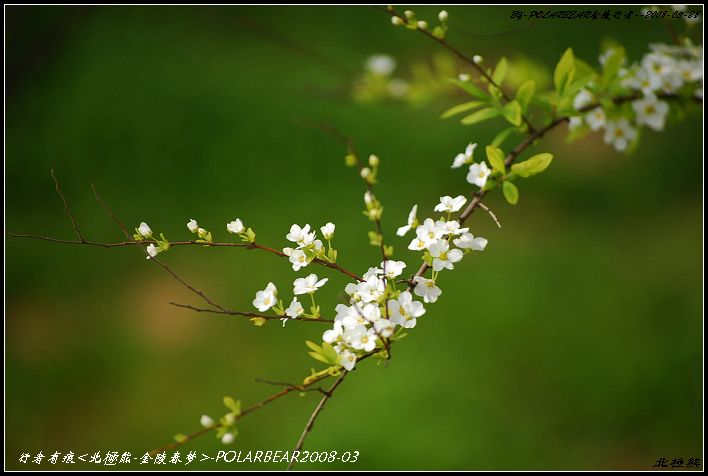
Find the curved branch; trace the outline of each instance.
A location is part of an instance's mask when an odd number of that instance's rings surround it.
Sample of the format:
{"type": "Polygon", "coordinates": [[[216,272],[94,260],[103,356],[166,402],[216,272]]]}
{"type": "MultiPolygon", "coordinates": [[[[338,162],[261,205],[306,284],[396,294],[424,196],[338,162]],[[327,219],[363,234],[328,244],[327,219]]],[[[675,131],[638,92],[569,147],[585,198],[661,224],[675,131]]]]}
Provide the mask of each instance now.
{"type": "Polygon", "coordinates": [[[233,315],[254,318],[261,318],[267,320],[282,320],[280,319],[294,320],[308,322],[333,323],[334,321],[330,319],[315,319],[302,317],[292,318],[284,316],[277,316],[255,313],[230,310],[231,309],[223,309],[217,310],[204,308],[200,308],[190,305],[173,302],[169,302],[173,306],[192,310],[198,312],[202,312],[218,314],[233,315]]]}
{"type": "MultiPolygon", "coordinates": [[[[342,382],[348,373],[346,369],[324,395],[314,410],[309,419],[293,451],[298,453],[301,449],[307,436],[311,431],[317,418],[323,409],[328,400],[332,397],[333,393],[342,382]]],[[[287,470],[291,470],[297,459],[292,458],[287,466],[287,470]]]]}
{"type": "MultiPolygon", "coordinates": [[[[418,31],[439,44],[476,70],[487,82],[497,88],[506,102],[510,102],[512,100],[484,69],[471,58],[467,56],[458,49],[446,42],[444,38],[439,38],[426,29],[416,28],[416,31],[418,31]]],[[[392,17],[396,17],[407,23],[407,18],[399,13],[392,7],[377,7],[388,13],[392,17]]],[[[521,117],[530,132],[534,132],[535,129],[526,115],[522,114],[521,117]]]]}

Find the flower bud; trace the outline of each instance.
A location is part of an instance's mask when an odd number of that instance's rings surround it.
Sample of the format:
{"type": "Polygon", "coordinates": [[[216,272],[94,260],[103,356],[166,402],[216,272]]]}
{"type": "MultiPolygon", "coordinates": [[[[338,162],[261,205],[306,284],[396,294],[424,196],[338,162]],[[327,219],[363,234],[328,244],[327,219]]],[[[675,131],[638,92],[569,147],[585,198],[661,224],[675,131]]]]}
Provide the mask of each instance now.
{"type": "Polygon", "coordinates": [[[483,57],[479,55],[474,55],[472,59],[475,64],[481,64],[483,61],[483,57]]]}
{"type": "Polygon", "coordinates": [[[448,12],[445,10],[443,10],[439,12],[438,17],[439,21],[444,23],[445,22],[447,21],[448,17],[448,12]]]}
{"type": "Polygon", "coordinates": [[[369,164],[372,168],[376,168],[380,164],[380,160],[376,155],[372,154],[369,157],[369,164]]]}
{"type": "Polygon", "coordinates": [[[399,26],[404,24],[404,22],[401,18],[397,16],[393,16],[391,19],[392,24],[395,26],[399,26]]]}
{"type": "Polygon", "coordinates": [[[426,30],[428,27],[428,23],[425,21],[418,21],[417,24],[418,28],[424,30],[426,30]]]}

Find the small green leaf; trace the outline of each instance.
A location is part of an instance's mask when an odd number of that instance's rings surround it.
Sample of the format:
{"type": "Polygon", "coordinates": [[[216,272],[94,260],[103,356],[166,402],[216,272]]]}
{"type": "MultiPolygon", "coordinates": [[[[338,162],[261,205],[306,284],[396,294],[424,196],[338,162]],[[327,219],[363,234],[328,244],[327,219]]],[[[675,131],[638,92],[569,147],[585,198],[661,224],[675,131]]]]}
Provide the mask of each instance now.
{"type": "Polygon", "coordinates": [[[502,83],[508,71],[508,63],[506,58],[502,57],[498,63],[496,67],[492,76],[493,81],[498,87],[502,83]]]}
{"type": "Polygon", "coordinates": [[[506,170],[506,167],[504,161],[505,156],[502,150],[496,147],[492,146],[487,146],[486,151],[487,157],[494,171],[504,174],[506,170]]]}
{"type": "Polygon", "coordinates": [[[309,355],[316,360],[317,360],[323,363],[327,364],[331,363],[325,357],[320,354],[316,352],[308,352],[309,355]]]}
{"type": "Polygon", "coordinates": [[[255,326],[260,327],[266,324],[267,321],[268,320],[262,317],[254,317],[249,320],[255,325],[255,326]]]}
{"type": "Polygon", "coordinates": [[[479,87],[470,81],[462,81],[454,79],[449,80],[472,96],[487,102],[492,98],[486,93],[479,87]]]}
{"type": "Polygon", "coordinates": [[[566,86],[572,82],[575,72],[573,49],[569,48],[563,54],[554,71],[554,85],[556,90],[560,96],[563,96],[566,86]]]}
{"type": "Polygon", "coordinates": [[[500,110],[495,108],[487,108],[475,112],[465,117],[460,122],[465,125],[472,125],[501,115],[502,114],[500,110]]]}
{"type": "Polygon", "coordinates": [[[471,101],[465,103],[459,104],[445,111],[440,117],[444,119],[448,118],[463,112],[466,112],[487,103],[484,101],[471,101]]]}
{"type": "Polygon", "coordinates": [[[605,87],[616,77],[624,61],[625,55],[625,50],[621,47],[614,47],[611,54],[606,60],[603,66],[602,82],[602,86],[605,87]]]}
{"type": "Polygon", "coordinates": [[[525,161],[512,165],[511,171],[518,176],[526,178],[538,174],[547,168],[551,163],[553,156],[549,153],[540,153],[525,161]]]}
{"type": "Polygon", "coordinates": [[[495,147],[499,147],[506,140],[510,134],[516,130],[516,127],[511,127],[506,129],[505,129],[496,135],[492,141],[491,145],[495,147]]]}
{"type": "Polygon", "coordinates": [[[236,401],[233,397],[229,396],[224,396],[223,398],[223,402],[226,407],[230,410],[235,413],[240,413],[240,403],[236,401]]]}
{"type": "Polygon", "coordinates": [[[314,343],[314,342],[307,340],[306,339],[305,343],[307,347],[308,347],[315,352],[319,353],[320,351],[321,353],[321,347],[314,343]]]}
{"type": "Polygon", "coordinates": [[[513,205],[518,202],[519,194],[518,189],[512,182],[508,181],[503,181],[503,194],[508,203],[513,205]]]}
{"type": "Polygon", "coordinates": [[[521,107],[522,113],[524,113],[528,110],[528,106],[535,91],[535,81],[532,80],[528,80],[521,85],[517,91],[516,95],[516,99],[521,107]]]}
{"type": "Polygon", "coordinates": [[[177,433],[179,434],[175,434],[173,438],[178,443],[183,443],[187,441],[187,436],[181,433],[177,433]]]}
{"type": "Polygon", "coordinates": [[[505,118],[512,124],[516,126],[520,126],[522,118],[521,107],[518,101],[514,100],[504,105],[502,112],[505,118]]]}

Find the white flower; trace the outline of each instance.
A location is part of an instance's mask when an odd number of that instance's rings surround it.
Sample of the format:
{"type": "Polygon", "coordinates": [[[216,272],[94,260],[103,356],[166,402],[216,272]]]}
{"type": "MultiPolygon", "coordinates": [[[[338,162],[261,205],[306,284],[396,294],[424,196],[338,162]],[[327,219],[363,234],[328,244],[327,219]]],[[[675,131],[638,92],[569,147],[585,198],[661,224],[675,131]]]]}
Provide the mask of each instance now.
{"type": "Polygon", "coordinates": [[[443,292],[437,287],[432,279],[428,279],[421,276],[416,276],[413,280],[417,283],[414,289],[414,294],[423,298],[424,302],[428,303],[432,303],[436,302],[438,298],[443,292]]]}
{"type": "Polygon", "coordinates": [[[380,319],[374,323],[374,328],[377,334],[383,337],[390,337],[395,329],[395,324],[391,320],[387,319],[380,319]]]}
{"type": "Polygon", "coordinates": [[[425,249],[428,244],[427,240],[419,236],[418,236],[412,240],[408,247],[409,250],[419,251],[425,249]]]}
{"type": "Polygon", "coordinates": [[[459,262],[463,256],[463,252],[458,249],[450,249],[448,241],[444,239],[440,239],[428,247],[430,255],[433,257],[433,270],[437,272],[443,269],[447,269],[451,270],[455,268],[453,263],[459,262]]]}
{"type": "Polygon", "coordinates": [[[647,95],[643,98],[632,102],[632,106],[636,114],[636,118],[637,124],[644,124],[657,131],[663,130],[668,112],[669,108],[667,103],[663,101],[659,101],[654,95],[647,95]]]}
{"type": "Polygon", "coordinates": [[[144,222],[141,222],[139,227],[138,228],[138,232],[142,237],[146,238],[150,238],[152,235],[152,231],[148,225],[144,222]]]}
{"type": "Polygon", "coordinates": [[[480,64],[483,62],[483,57],[480,55],[474,55],[473,58],[472,57],[474,63],[479,65],[480,64]]]}
{"type": "Polygon", "coordinates": [[[467,227],[461,229],[458,221],[454,220],[444,221],[440,220],[436,222],[436,229],[441,230],[443,235],[459,235],[468,231],[470,229],[467,227]]]}
{"type": "Polygon", "coordinates": [[[417,204],[413,206],[413,207],[409,213],[407,223],[407,225],[398,228],[396,234],[399,236],[403,236],[414,226],[417,221],[416,215],[417,213],[417,204]]]}
{"type": "Polygon", "coordinates": [[[400,294],[397,300],[388,300],[388,306],[390,318],[393,322],[405,328],[412,328],[416,326],[416,318],[422,316],[426,311],[422,303],[412,300],[412,296],[409,291],[405,291],[400,294]]]}
{"type": "Polygon", "coordinates": [[[366,303],[369,303],[373,301],[377,301],[383,294],[385,290],[385,286],[384,281],[377,276],[372,276],[357,285],[357,294],[362,301],[366,303]]]}
{"type": "Polygon", "coordinates": [[[237,219],[228,223],[226,227],[228,232],[235,234],[239,234],[243,232],[245,227],[244,226],[241,220],[237,218],[237,219]]]}
{"type": "Polygon", "coordinates": [[[200,419],[200,423],[203,427],[208,428],[213,426],[214,422],[212,418],[207,415],[202,415],[200,419]]]}
{"type": "Polygon", "coordinates": [[[329,240],[333,237],[335,230],[335,226],[333,223],[329,222],[328,223],[320,228],[321,231],[325,239],[329,240]]]}
{"type": "Polygon", "coordinates": [[[153,244],[149,244],[147,247],[147,251],[148,255],[146,258],[147,259],[153,258],[157,256],[159,252],[157,247],[153,244]]]}
{"type": "Polygon", "coordinates": [[[487,245],[488,240],[482,237],[475,237],[470,233],[464,233],[461,237],[454,239],[453,242],[457,247],[464,249],[469,249],[477,251],[481,251],[485,249],[487,245]]]}
{"type": "MultiPolygon", "coordinates": [[[[355,366],[356,362],[356,355],[348,350],[344,350],[339,357],[339,364],[343,367],[348,371],[352,371],[355,366]]],[[[398,17],[393,17],[396,18],[398,17]]]]}
{"type": "Polygon", "coordinates": [[[380,76],[387,76],[391,74],[396,67],[396,63],[395,59],[388,55],[382,54],[375,54],[366,59],[365,68],[371,73],[380,76]]]}
{"type": "Polygon", "coordinates": [[[302,250],[296,249],[290,252],[289,256],[289,260],[292,264],[293,271],[298,271],[302,268],[307,266],[309,263],[306,254],[302,250]]]}
{"type": "Polygon", "coordinates": [[[649,74],[661,77],[671,72],[675,65],[673,59],[667,55],[655,53],[648,53],[642,60],[642,66],[649,74]]]}
{"type": "Polygon", "coordinates": [[[476,185],[482,188],[484,187],[488,178],[491,173],[491,171],[485,162],[471,164],[469,168],[469,172],[467,176],[467,181],[472,184],[476,185]]]}
{"type": "Polygon", "coordinates": [[[304,313],[304,309],[300,302],[298,302],[295,296],[292,301],[288,308],[286,308],[285,313],[289,317],[294,319],[294,318],[298,317],[304,313]]]}
{"type": "Polygon", "coordinates": [[[332,329],[325,331],[322,338],[324,342],[331,344],[337,340],[341,337],[343,330],[343,325],[339,322],[335,322],[332,329]]]}
{"type": "Polygon", "coordinates": [[[276,296],[277,290],[275,286],[272,282],[269,282],[265,289],[257,292],[255,298],[252,303],[260,312],[265,312],[276,304],[276,296]]]}
{"type": "Polygon", "coordinates": [[[438,18],[440,22],[443,22],[447,21],[448,17],[448,12],[445,10],[441,10],[438,15],[438,18]]]}
{"type": "Polygon", "coordinates": [[[573,131],[574,130],[578,128],[583,125],[583,120],[581,116],[573,116],[569,118],[569,130],[573,131]]]}
{"type": "Polygon", "coordinates": [[[470,76],[468,74],[462,73],[458,75],[458,79],[463,82],[467,82],[470,80],[470,76]]]}
{"type": "Polygon", "coordinates": [[[358,325],[367,323],[363,315],[359,312],[355,306],[347,306],[343,304],[338,304],[335,309],[336,310],[335,323],[340,323],[345,329],[352,329],[358,325]]]}
{"type": "Polygon", "coordinates": [[[221,441],[222,443],[226,445],[233,443],[235,439],[233,433],[226,433],[222,436],[221,441]]]}
{"type": "Polygon", "coordinates": [[[466,148],[464,152],[456,155],[452,164],[451,168],[458,168],[465,164],[469,164],[473,162],[473,154],[477,146],[477,143],[470,143],[466,148]]]}
{"type": "Polygon", "coordinates": [[[577,111],[593,103],[593,96],[591,92],[586,89],[581,89],[576,95],[573,101],[573,106],[577,111]]]}
{"type": "Polygon", "coordinates": [[[638,69],[632,78],[630,77],[624,81],[625,85],[633,89],[641,90],[645,94],[650,94],[660,88],[662,84],[662,80],[660,76],[654,75],[643,69],[638,69]]]}
{"type": "Polygon", "coordinates": [[[454,198],[450,196],[446,196],[440,197],[440,202],[435,206],[434,210],[440,212],[450,212],[450,213],[459,211],[464,205],[467,201],[465,197],[461,195],[454,198]]]}
{"type": "Polygon", "coordinates": [[[405,262],[399,261],[388,260],[381,263],[381,268],[385,270],[385,276],[390,279],[392,279],[402,274],[403,270],[406,266],[405,262]]]}
{"type": "Polygon", "coordinates": [[[351,347],[357,350],[363,350],[370,353],[376,346],[376,340],[377,336],[374,328],[367,329],[365,326],[358,326],[352,330],[349,336],[351,347]]]}
{"type": "Polygon", "coordinates": [[[611,121],[607,123],[605,131],[604,140],[607,144],[612,144],[617,151],[624,151],[632,140],[636,138],[637,131],[631,127],[626,119],[623,118],[616,121],[611,121]]]}
{"type": "Polygon", "coordinates": [[[197,221],[193,219],[189,219],[191,220],[187,223],[187,226],[190,231],[190,232],[195,233],[197,232],[199,227],[197,221]]]}
{"type": "Polygon", "coordinates": [[[310,225],[308,224],[301,228],[298,224],[293,224],[290,229],[290,232],[286,235],[286,239],[293,242],[297,243],[300,247],[305,246],[313,242],[315,238],[315,232],[310,233],[310,225]]]}
{"type": "Polygon", "coordinates": [[[606,125],[606,117],[604,111],[601,107],[596,107],[590,111],[586,114],[585,119],[589,126],[592,131],[597,131],[606,125]]]}
{"type": "Polygon", "coordinates": [[[295,295],[307,294],[311,294],[315,292],[319,288],[323,286],[328,280],[328,278],[324,278],[318,281],[318,276],[313,273],[304,278],[298,278],[293,282],[295,295]]]}
{"type": "Polygon", "coordinates": [[[362,276],[364,280],[366,280],[371,277],[380,275],[384,272],[381,268],[369,267],[366,273],[362,276]]]}
{"type": "Polygon", "coordinates": [[[678,74],[682,77],[683,81],[687,82],[699,81],[702,77],[702,62],[683,61],[679,61],[677,64],[678,74]]]}

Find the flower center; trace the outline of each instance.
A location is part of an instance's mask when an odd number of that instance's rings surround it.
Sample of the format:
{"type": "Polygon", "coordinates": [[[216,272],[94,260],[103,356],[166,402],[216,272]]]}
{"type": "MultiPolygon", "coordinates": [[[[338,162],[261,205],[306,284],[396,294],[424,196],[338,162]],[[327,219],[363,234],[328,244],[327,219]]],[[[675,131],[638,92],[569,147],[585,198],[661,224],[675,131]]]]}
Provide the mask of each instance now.
{"type": "Polygon", "coordinates": [[[448,259],[447,254],[446,252],[442,252],[439,257],[439,259],[443,260],[447,260],[448,259]]]}
{"type": "Polygon", "coordinates": [[[645,113],[648,114],[654,114],[656,111],[655,107],[651,105],[650,105],[645,108],[645,113]]]}

